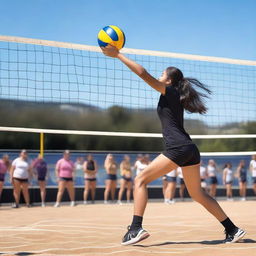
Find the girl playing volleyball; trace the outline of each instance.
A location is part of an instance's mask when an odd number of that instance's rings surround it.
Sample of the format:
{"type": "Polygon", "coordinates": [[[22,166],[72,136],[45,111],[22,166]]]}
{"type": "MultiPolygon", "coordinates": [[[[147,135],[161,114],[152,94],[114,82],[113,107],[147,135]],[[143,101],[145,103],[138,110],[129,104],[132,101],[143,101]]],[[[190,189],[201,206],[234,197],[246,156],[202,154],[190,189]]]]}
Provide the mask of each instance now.
{"type": "Polygon", "coordinates": [[[165,174],[170,170],[176,169],[179,165],[182,169],[185,183],[189,193],[193,199],[201,204],[213,215],[218,219],[225,228],[226,238],[224,243],[232,243],[237,241],[245,235],[245,231],[235,226],[215,200],[202,190],[200,176],[200,154],[196,146],[184,129],[183,122],[184,108],[187,112],[204,114],[207,110],[202,99],[206,94],[196,91],[194,87],[198,87],[206,93],[211,93],[202,83],[195,79],[184,77],[182,72],[178,68],[170,67],[163,71],[162,75],[158,80],[151,76],[142,66],[131,60],[119,52],[115,47],[110,45],[101,48],[104,54],[110,57],[117,58],[149,85],[160,93],[160,97],[157,109],[158,114],[161,121],[163,137],[165,144],[165,151],[157,157],[135,178],[134,199],[134,214],[132,224],[128,227],[128,231],[123,238],[122,243],[124,245],[134,244],[148,237],[149,233],[142,228],[142,221],[148,198],[147,191],[147,184],[165,174]]]}

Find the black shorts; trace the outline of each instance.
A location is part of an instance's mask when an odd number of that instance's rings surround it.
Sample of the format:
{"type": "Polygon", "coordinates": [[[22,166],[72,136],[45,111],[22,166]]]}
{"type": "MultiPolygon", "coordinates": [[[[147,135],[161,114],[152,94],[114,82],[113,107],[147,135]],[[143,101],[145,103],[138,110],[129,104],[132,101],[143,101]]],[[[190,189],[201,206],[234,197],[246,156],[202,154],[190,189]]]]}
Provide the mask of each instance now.
{"type": "Polygon", "coordinates": [[[109,180],[117,180],[117,175],[115,174],[107,174],[107,175],[106,179],[109,180]]]}
{"type": "Polygon", "coordinates": [[[73,178],[61,177],[58,178],[62,181],[70,182],[68,181],[73,181],[73,178]]]}
{"type": "Polygon", "coordinates": [[[212,178],[211,176],[209,182],[212,186],[214,184],[218,184],[218,181],[216,176],[212,176],[212,178]]]}
{"type": "Polygon", "coordinates": [[[200,163],[200,154],[198,149],[196,145],[194,144],[188,144],[190,145],[185,145],[174,148],[168,149],[168,148],[163,152],[163,156],[164,155],[175,163],[179,166],[181,167],[195,165],[200,163]]]}
{"type": "Polygon", "coordinates": [[[247,178],[245,177],[240,177],[239,180],[239,182],[244,183],[248,182],[247,181],[247,178]]]}
{"type": "Polygon", "coordinates": [[[13,177],[13,179],[22,183],[28,183],[28,179],[24,179],[18,178],[13,177]]]}
{"type": "Polygon", "coordinates": [[[83,180],[90,181],[96,181],[96,178],[86,178],[83,180]]]}
{"type": "Polygon", "coordinates": [[[45,177],[38,177],[38,181],[45,181],[45,177]]]}
{"type": "Polygon", "coordinates": [[[186,184],[185,183],[183,178],[179,178],[179,181],[180,185],[186,184]]]}
{"type": "Polygon", "coordinates": [[[224,183],[226,184],[224,185],[232,185],[233,183],[233,181],[229,181],[224,183]]]}
{"type": "Polygon", "coordinates": [[[130,177],[122,176],[122,180],[123,179],[128,182],[131,182],[132,180],[132,178],[130,177]]]}

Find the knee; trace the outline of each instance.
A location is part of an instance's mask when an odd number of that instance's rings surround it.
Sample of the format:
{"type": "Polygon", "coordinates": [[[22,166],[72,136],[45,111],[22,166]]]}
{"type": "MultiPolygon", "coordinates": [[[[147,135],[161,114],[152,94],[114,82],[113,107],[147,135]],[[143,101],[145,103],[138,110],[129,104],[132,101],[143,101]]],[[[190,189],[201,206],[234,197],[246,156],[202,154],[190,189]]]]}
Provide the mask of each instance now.
{"type": "Polygon", "coordinates": [[[147,183],[144,177],[141,175],[142,176],[137,176],[134,181],[134,184],[135,188],[142,187],[142,186],[146,186],[147,184],[147,183]]]}

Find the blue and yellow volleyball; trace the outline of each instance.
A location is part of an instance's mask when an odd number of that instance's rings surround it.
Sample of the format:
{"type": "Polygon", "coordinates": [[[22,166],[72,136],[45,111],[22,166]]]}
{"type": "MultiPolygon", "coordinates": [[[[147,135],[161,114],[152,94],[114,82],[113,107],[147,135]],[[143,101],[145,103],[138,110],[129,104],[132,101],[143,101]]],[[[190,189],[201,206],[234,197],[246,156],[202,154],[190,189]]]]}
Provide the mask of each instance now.
{"type": "Polygon", "coordinates": [[[125,36],[122,30],[118,27],[113,25],[109,25],[100,30],[98,34],[98,43],[100,47],[105,47],[109,44],[114,46],[119,50],[124,47],[125,43],[125,36]]]}

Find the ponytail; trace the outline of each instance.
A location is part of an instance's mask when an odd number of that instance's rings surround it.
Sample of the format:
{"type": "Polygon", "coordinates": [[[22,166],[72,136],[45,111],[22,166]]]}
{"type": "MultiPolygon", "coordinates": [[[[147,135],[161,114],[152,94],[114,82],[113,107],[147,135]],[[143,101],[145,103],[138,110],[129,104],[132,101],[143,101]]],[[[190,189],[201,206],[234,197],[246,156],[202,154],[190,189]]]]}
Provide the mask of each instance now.
{"type": "Polygon", "coordinates": [[[185,110],[191,113],[195,113],[204,114],[207,112],[207,109],[203,98],[208,98],[210,97],[206,94],[211,94],[211,91],[202,83],[196,79],[192,78],[184,78],[182,72],[178,69],[174,67],[170,67],[166,69],[167,73],[167,76],[171,79],[171,83],[174,88],[179,92],[180,96],[180,100],[185,110]],[[206,92],[207,93],[197,91],[194,87],[197,87],[202,90],[206,92]]]}

